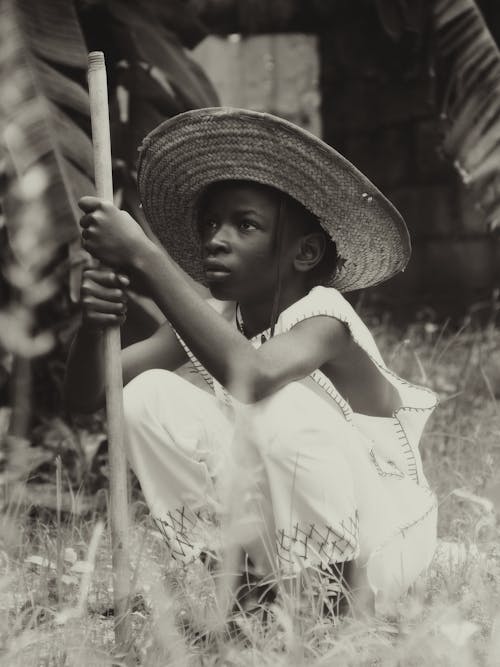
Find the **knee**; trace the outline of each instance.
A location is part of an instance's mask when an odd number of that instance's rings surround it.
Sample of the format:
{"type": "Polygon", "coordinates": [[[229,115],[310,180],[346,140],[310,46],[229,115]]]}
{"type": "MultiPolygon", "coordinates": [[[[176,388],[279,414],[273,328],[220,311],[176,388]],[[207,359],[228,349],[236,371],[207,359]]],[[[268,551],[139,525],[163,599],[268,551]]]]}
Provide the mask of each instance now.
{"type": "Polygon", "coordinates": [[[312,436],[318,437],[325,420],[319,419],[308,391],[298,383],[293,382],[257,404],[253,412],[253,424],[258,446],[262,454],[274,457],[283,457],[296,455],[304,440],[312,436]]]}
{"type": "Polygon", "coordinates": [[[161,369],[150,369],[136,376],[124,387],[123,394],[124,419],[129,424],[143,421],[146,416],[150,418],[155,405],[157,404],[161,393],[168,392],[168,395],[174,397],[176,394],[173,384],[180,379],[172,372],[161,369]]]}
{"type": "Polygon", "coordinates": [[[256,444],[261,454],[273,458],[290,459],[315,457],[319,460],[333,456],[333,449],[341,456],[344,443],[350,442],[350,430],[342,414],[322,398],[300,383],[294,381],[271,396],[256,404],[253,413],[253,425],[256,444]],[[336,442],[341,447],[334,447],[336,442]]]}

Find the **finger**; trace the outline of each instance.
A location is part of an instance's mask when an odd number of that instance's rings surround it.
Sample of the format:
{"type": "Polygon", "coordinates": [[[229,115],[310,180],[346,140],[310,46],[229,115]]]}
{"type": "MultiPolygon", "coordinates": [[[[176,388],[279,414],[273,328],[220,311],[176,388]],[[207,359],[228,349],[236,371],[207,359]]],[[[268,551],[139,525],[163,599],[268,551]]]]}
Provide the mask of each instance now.
{"type": "Polygon", "coordinates": [[[90,295],[88,295],[82,298],[82,306],[88,317],[89,316],[104,314],[126,315],[127,307],[125,303],[121,302],[112,302],[107,300],[103,300],[90,295]]]}
{"type": "Polygon", "coordinates": [[[128,295],[123,291],[117,288],[104,287],[92,281],[84,281],[81,286],[81,291],[82,297],[92,297],[106,301],[117,303],[127,303],[128,299],[128,295]]]}
{"type": "Polygon", "coordinates": [[[101,268],[92,267],[84,269],[82,276],[82,283],[86,281],[87,279],[105,287],[127,287],[130,283],[129,279],[123,274],[119,273],[107,268],[101,268]]]}
{"type": "Polygon", "coordinates": [[[80,218],[79,223],[81,228],[83,229],[87,229],[92,226],[96,224],[96,220],[93,214],[91,213],[87,213],[80,218]]]}
{"type": "Polygon", "coordinates": [[[128,287],[130,284],[130,280],[125,274],[121,273],[120,272],[117,276],[118,282],[124,287],[128,287]]]}
{"type": "Polygon", "coordinates": [[[126,304],[128,301],[128,295],[121,290],[112,288],[106,288],[94,283],[90,284],[86,283],[81,285],[81,292],[82,298],[85,297],[99,299],[103,301],[119,304],[126,304]]]}
{"type": "Polygon", "coordinates": [[[85,237],[82,237],[82,247],[94,257],[100,259],[98,252],[99,246],[95,242],[95,240],[93,240],[91,235],[86,234],[85,237]]]}
{"type": "Polygon", "coordinates": [[[90,326],[98,328],[104,328],[112,326],[121,326],[126,319],[124,315],[106,314],[100,314],[94,313],[91,317],[87,316],[84,317],[86,323],[90,324],[90,326]]]}
{"type": "Polygon", "coordinates": [[[88,195],[80,198],[77,203],[81,210],[82,210],[86,213],[91,213],[101,208],[103,204],[106,200],[93,196],[88,195]]]}

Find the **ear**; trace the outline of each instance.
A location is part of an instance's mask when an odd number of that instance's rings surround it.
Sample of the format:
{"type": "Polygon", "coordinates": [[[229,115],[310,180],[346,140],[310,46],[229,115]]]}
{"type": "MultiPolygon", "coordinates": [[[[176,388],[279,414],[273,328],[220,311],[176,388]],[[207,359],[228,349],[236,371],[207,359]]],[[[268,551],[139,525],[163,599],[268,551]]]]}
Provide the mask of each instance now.
{"type": "Polygon", "coordinates": [[[312,233],[302,237],[299,241],[298,251],[294,260],[294,268],[300,272],[306,272],[314,268],[321,260],[324,254],[326,245],[326,240],[324,235],[320,233],[312,233]]]}

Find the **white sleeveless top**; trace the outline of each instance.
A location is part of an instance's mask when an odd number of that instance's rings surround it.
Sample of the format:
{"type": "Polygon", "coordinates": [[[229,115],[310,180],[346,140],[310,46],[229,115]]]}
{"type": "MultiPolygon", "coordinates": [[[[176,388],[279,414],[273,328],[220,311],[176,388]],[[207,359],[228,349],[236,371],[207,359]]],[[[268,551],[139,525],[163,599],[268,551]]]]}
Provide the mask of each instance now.
{"type": "MultiPolygon", "coordinates": [[[[275,326],[275,335],[286,333],[303,320],[317,316],[332,316],[346,325],[354,341],[369,357],[381,373],[395,388],[400,396],[401,406],[388,418],[364,415],[354,412],[348,402],[340,393],[329,378],[319,369],[314,370],[304,382],[323,397],[333,402],[347,420],[364,433],[374,444],[371,456],[380,476],[396,477],[403,476],[411,479],[419,485],[428,486],[424,475],[418,446],[425,424],[438,402],[435,394],[429,389],[409,383],[388,369],[369,330],[350,304],[336,289],[318,286],[281,313],[275,326]]],[[[234,400],[220,384],[195,357],[182,339],[178,336],[196,372],[200,374],[212,389],[217,398],[230,406],[234,400]]],[[[209,298],[208,302],[225,319],[236,327],[236,302],[224,302],[209,298]]],[[[250,339],[254,348],[259,348],[270,336],[269,329],[250,339]]]]}

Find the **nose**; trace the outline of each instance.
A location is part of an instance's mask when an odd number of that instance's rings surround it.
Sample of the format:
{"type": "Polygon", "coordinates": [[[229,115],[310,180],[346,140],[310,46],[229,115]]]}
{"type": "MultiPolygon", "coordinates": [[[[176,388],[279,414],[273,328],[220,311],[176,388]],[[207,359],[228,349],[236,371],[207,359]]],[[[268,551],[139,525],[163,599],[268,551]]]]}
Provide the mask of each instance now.
{"type": "Polygon", "coordinates": [[[213,233],[206,238],[204,245],[205,250],[207,253],[228,252],[230,248],[229,236],[228,231],[225,225],[220,225],[213,233]]]}

